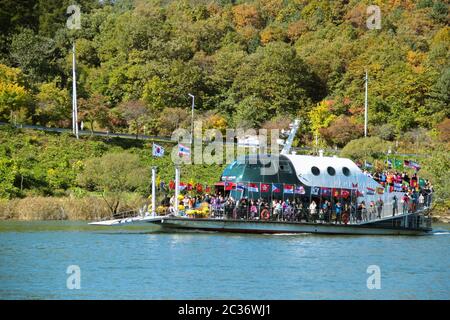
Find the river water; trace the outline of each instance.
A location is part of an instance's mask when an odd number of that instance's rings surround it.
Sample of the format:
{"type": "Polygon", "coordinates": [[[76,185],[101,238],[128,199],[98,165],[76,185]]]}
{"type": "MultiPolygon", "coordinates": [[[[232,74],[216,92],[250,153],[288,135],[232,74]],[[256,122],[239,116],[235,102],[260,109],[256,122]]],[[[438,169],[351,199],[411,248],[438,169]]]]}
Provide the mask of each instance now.
{"type": "Polygon", "coordinates": [[[7,299],[450,299],[450,234],[448,226],[434,226],[435,234],[427,236],[325,236],[304,234],[300,235],[249,235],[210,233],[162,233],[157,227],[113,229],[89,226],[84,222],[30,222],[4,221],[0,224],[0,299],[7,299]],[[71,282],[80,284],[80,289],[68,289],[67,278],[75,276],[66,273],[69,266],[79,266],[79,282],[71,282]],[[370,276],[369,283],[380,288],[368,289],[367,283],[370,276]],[[379,268],[380,273],[373,274],[372,268],[379,268]]]}

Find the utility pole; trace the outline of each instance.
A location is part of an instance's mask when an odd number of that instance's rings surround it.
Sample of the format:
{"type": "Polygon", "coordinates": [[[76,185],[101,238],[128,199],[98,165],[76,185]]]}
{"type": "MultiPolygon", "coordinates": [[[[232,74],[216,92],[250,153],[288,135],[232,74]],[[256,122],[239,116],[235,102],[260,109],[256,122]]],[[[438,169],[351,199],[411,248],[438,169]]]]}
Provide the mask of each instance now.
{"type": "MultiPolygon", "coordinates": [[[[73,56],[72,63],[73,72],[72,77],[73,84],[72,99],[72,125],[73,133],[77,139],[79,138],[78,125],[77,96],[76,87],[76,60],[75,56],[76,52],[75,45],[75,33],[74,35],[72,51],[73,56]]],[[[71,30],[76,30],[81,29],[81,8],[77,5],[69,5],[66,11],[68,18],[66,24],[67,28],[71,30]]]]}
{"type": "Polygon", "coordinates": [[[153,165],[151,172],[152,170],[152,200],[151,204],[152,208],[151,209],[151,215],[154,216],[156,215],[156,169],[158,169],[154,166],[153,165]]]}
{"type": "Polygon", "coordinates": [[[195,96],[189,93],[188,95],[192,98],[191,116],[191,146],[193,143],[194,125],[193,123],[194,121],[194,112],[195,100],[195,96]]]}
{"type": "Polygon", "coordinates": [[[73,112],[72,118],[73,128],[73,132],[75,135],[77,139],[79,139],[78,126],[78,120],[77,101],[76,80],[76,60],[75,56],[76,52],[75,47],[75,41],[74,39],[73,46],[73,51],[72,49],[73,57],[72,61],[73,71],[73,89],[72,104],[73,108],[72,112],[73,112]]]}
{"type": "Polygon", "coordinates": [[[368,74],[366,69],[365,74],[365,100],[364,123],[364,136],[367,137],[367,133],[368,117],[368,74]]]}

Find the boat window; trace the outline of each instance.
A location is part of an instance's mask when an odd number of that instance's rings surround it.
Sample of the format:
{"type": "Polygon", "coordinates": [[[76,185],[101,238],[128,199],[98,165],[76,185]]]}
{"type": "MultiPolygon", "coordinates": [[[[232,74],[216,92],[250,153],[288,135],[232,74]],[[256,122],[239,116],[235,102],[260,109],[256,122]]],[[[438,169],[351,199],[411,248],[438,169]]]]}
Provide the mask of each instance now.
{"type": "Polygon", "coordinates": [[[312,171],[313,175],[318,176],[320,173],[320,169],[318,167],[314,166],[311,168],[311,173],[312,171]]]}
{"type": "Polygon", "coordinates": [[[350,171],[347,167],[343,167],[342,170],[343,174],[346,176],[350,176],[350,171]]]}
{"type": "Polygon", "coordinates": [[[291,166],[290,168],[289,164],[286,163],[282,164],[280,163],[279,167],[280,171],[281,172],[292,173],[291,166]]]}
{"type": "Polygon", "coordinates": [[[327,171],[330,176],[334,176],[336,173],[335,169],[333,167],[329,167],[328,166],[327,171]]]}

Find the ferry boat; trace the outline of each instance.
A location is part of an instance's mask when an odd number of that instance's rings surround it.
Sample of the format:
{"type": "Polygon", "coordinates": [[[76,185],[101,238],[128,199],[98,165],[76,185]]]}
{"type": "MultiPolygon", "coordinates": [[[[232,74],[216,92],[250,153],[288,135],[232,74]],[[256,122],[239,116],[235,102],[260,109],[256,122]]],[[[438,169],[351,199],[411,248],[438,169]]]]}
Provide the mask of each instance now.
{"type": "MultiPolygon", "coordinates": [[[[302,203],[302,207],[307,210],[312,202],[316,203],[318,213],[320,205],[325,199],[346,203],[351,210],[341,223],[326,221],[320,218],[304,219],[300,215],[295,219],[273,219],[270,211],[267,215],[259,212],[257,216],[250,217],[246,214],[239,214],[236,208],[231,211],[222,210],[201,218],[182,215],[177,211],[173,214],[162,216],[155,215],[154,203],[151,212],[144,212],[134,217],[95,222],[91,225],[117,226],[143,224],[159,225],[166,230],[194,230],[228,232],[273,234],[286,233],[301,233],[371,235],[423,235],[432,232],[430,212],[431,199],[427,199],[422,207],[404,211],[400,202],[404,192],[384,192],[385,188],[363,171],[350,159],[334,157],[289,154],[293,138],[299,124],[297,120],[293,126],[281,153],[277,155],[249,155],[241,157],[226,167],[221,176],[223,184],[230,187],[230,196],[235,199],[247,199],[288,200],[302,203]],[[357,212],[357,205],[364,201],[367,206],[380,199],[383,203],[382,209],[368,219],[353,219],[362,212],[357,212]],[[395,201],[398,209],[394,212],[395,201]],[[265,192],[260,188],[266,186],[265,192]],[[270,192],[266,189],[270,185],[270,192]]],[[[178,196],[179,170],[176,175],[175,200],[178,196]]],[[[174,208],[179,208],[177,200],[174,208]]]]}

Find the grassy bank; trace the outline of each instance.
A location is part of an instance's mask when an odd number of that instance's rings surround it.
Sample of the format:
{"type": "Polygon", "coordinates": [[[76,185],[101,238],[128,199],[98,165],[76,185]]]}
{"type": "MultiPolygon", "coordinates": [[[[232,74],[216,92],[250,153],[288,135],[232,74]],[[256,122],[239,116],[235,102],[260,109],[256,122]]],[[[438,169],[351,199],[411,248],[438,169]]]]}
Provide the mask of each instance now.
{"type": "MultiPolygon", "coordinates": [[[[27,197],[21,199],[17,198],[9,200],[0,200],[0,220],[83,220],[90,221],[103,219],[111,216],[111,213],[106,203],[101,197],[93,196],[88,196],[79,198],[73,197],[46,197],[39,196],[35,197],[27,197]]],[[[145,200],[139,196],[134,196],[123,200],[119,206],[118,212],[131,210],[135,210],[140,207],[145,200]]]]}

